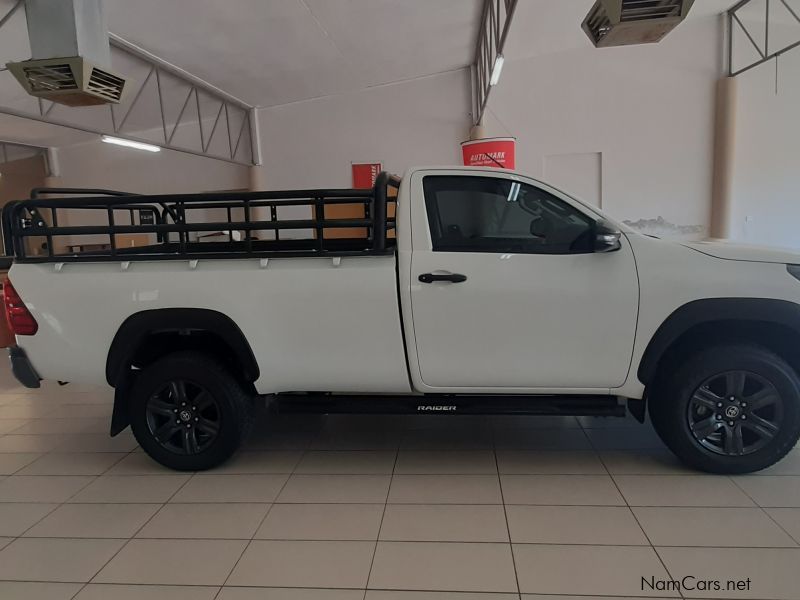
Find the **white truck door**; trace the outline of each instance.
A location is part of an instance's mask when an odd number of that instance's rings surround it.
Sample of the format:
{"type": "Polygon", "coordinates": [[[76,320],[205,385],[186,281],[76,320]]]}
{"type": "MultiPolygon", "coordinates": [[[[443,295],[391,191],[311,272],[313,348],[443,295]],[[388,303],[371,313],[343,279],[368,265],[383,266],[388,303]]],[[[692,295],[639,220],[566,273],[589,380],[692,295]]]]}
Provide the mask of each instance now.
{"type": "Polygon", "coordinates": [[[508,173],[449,171],[415,171],[410,182],[414,200],[411,217],[413,249],[409,276],[414,345],[416,353],[416,384],[424,391],[512,389],[524,390],[603,389],[621,386],[627,377],[636,329],[639,290],[636,268],[630,244],[623,234],[619,251],[594,253],[592,224],[600,217],[574,200],[537,182],[508,173]]]}

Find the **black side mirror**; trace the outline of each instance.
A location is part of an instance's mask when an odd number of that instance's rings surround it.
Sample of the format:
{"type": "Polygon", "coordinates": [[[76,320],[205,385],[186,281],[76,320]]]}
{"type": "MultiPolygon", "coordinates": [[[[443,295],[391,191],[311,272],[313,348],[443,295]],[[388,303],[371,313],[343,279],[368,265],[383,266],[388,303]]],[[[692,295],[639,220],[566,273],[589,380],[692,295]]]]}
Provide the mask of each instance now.
{"type": "Polygon", "coordinates": [[[594,252],[611,252],[619,250],[621,246],[620,240],[622,233],[605,220],[601,220],[595,224],[594,233],[594,252]]]}

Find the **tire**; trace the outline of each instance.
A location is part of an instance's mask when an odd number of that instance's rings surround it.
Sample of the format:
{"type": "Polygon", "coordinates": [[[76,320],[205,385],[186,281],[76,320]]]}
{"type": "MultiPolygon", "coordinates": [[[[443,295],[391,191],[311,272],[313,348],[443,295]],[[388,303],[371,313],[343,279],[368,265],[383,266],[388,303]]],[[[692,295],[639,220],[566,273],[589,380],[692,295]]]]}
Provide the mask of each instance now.
{"type": "Polygon", "coordinates": [[[649,410],[654,427],[663,441],[682,461],[699,470],[722,474],[740,474],[761,470],[779,461],[794,447],[800,436],[800,379],[794,369],[778,355],[760,346],[741,344],[724,344],[705,349],[681,361],[672,372],[659,374],[650,397],[649,410]]]}
{"type": "Polygon", "coordinates": [[[139,444],[152,459],[169,468],[181,471],[198,471],[210,469],[224,462],[236,452],[248,435],[253,423],[253,402],[240,383],[221,363],[203,354],[192,352],[179,352],[163,357],[141,371],[132,388],[129,403],[132,431],[139,444]]]}

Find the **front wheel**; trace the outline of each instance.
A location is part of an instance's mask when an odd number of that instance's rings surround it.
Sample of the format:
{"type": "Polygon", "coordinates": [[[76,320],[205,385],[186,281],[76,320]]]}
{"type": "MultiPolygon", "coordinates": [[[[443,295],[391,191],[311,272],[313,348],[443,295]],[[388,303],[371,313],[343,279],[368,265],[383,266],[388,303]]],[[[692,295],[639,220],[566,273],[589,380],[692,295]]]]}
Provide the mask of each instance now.
{"type": "Polygon", "coordinates": [[[800,379],[792,367],[775,353],[757,346],[732,344],[712,347],[691,356],[678,366],[673,373],[661,374],[650,396],[649,408],[652,422],[657,432],[666,445],[687,464],[704,471],[727,474],[749,473],[768,467],[784,457],[800,439],[800,379]]]}
{"type": "Polygon", "coordinates": [[[172,469],[187,471],[205,470],[221,464],[238,449],[249,431],[252,421],[252,401],[240,384],[222,364],[203,354],[190,352],[179,352],[167,356],[146,367],[138,377],[131,391],[130,403],[131,425],[134,436],[148,455],[159,463],[172,469]]]}

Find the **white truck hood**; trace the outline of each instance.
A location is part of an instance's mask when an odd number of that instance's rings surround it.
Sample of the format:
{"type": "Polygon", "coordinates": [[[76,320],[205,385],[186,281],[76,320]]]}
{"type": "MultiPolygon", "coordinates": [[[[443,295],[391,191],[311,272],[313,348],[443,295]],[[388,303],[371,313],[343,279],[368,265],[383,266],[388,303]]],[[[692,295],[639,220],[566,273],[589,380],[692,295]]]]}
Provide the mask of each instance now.
{"type": "Polygon", "coordinates": [[[682,242],[684,246],[714,257],[727,260],[792,264],[800,264],[800,251],[775,247],[739,244],[735,243],[714,241],[703,241],[699,242],[682,242]]]}

